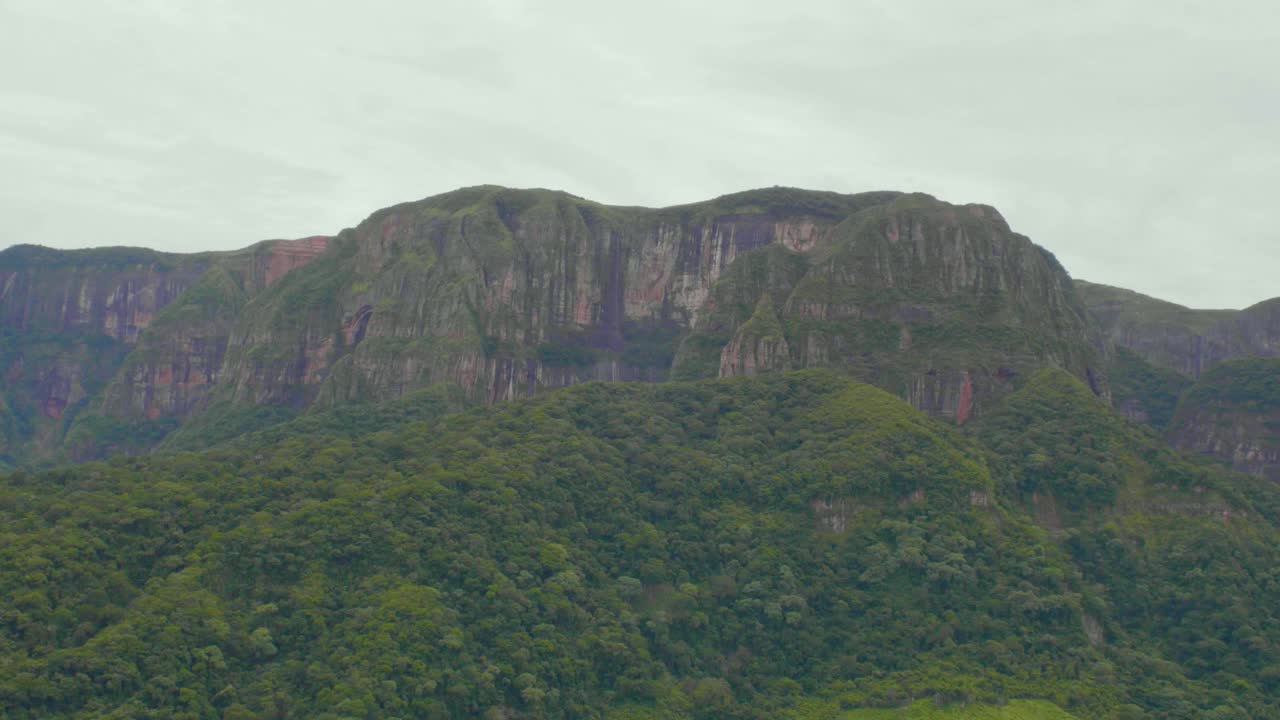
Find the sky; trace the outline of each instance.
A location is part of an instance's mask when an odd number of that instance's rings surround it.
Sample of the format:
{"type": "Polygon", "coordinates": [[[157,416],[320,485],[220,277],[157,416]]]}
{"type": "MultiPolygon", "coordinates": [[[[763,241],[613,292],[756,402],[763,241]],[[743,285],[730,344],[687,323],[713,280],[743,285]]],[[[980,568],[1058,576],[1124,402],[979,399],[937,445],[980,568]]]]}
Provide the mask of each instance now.
{"type": "Polygon", "coordinates": [[[62,248],[129,244],[180,252],[241,247],[263,239],[335,233],[382,207],[475,184],[554,188],[611,204],[659,206],[691,202],[749,188],[782,185],[849,192],[885,189],[927,192],[947,201],[994,204],[1017,230],[1053,251],[1075,277],[1122,286],[1195,307],[1242,307],[1280,294],[1280,223],[1273,218],[1280,183],[1280,8],[1270,0],[1071,2],[920,0],[612,2],[605,0],[365,0],[349,3],[273,0],[0,0],[0,247],[32,242],[62,248]]]}

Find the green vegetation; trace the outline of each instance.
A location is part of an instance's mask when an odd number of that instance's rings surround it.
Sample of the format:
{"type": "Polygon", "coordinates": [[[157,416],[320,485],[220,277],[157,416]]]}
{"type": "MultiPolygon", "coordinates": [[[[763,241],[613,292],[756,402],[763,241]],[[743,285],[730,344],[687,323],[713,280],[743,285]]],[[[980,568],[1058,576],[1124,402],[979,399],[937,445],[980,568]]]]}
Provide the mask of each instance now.
{"type": "MultiPolygon", "coordinates": [[[[731,339],[785,339],[785,357],[769,359],[775,367],[828,367],[910,399],[919,406],[970,417],[982,414],[1036,371],[1046,366],[1067,368],[1075,377],[1088,378],[1099,394],[1108,391],[1103,359],[1093,344],[1086,314],[1069,285],[1070,280],[1052,255],[1013,233],[990,207],[949,205],[923,194],[910,194],[861,208],[830,229],[813,250],[799,254],[777,244],[738,254],[715,284],[698,322],[677,353],[671,377],[685,380],[718,375],[723,351],[731,339]],[[993,258],[989,268],[977,274],[956,273],[970,252],[993,258]],[[771,305],[774,313],[757,312],[762,303],[771,305]]],[[[746,341],[739,352],[754,352],[756,345],[746,341]]]]}
{"type": "MultiPolygon", "coordinates": [[[[369,434],[407,425],[436,419],[463,409],[467,406],[464,393],[459,388],[441,385],[417,390],[395,400],[377,404],[361,404],[343,405],[321,411],[315,411],[292,420],[253,431],[245,431],[231,438],[215,443],[204,443],[203,448],[221,444],[243,448],[254,448],[278,444],[292,437],[306,437],[312,440],[353,440],[369,434]]],[[[186,449],[170,447],[167,442],[161,449],[186,449]]]]}
{"type": "Polygon", "coordinates": [[[1218,322],[1236,315],[1238,310],[1204,310],[1194,309],[1148,296],[1131,290],[1074,279],[1073,283],[1084,302],[1102,323],[1106,330],[1125,327],[1155,327],[1184,331],[1189,334],[1202,333],[1218,322]]]}
{"type": "Polygon", "coordinates": [[[22,331],[0,326],[0,466],[24,467],[45,464],[51,459],[73,422],[85,408],[90,398],[102,390],[123,361],[127,350],[125,345],[107,336],[34,330],[22,331]]]}
{"type": "MultiPolygon", "coordinates": [[[[1227,355],[1250,354],[1240,351],[1250,345],[1249,339],[1240,335],[1239,324],[1247,315],[1237,310],[1204,310],[1192,309],[1120,288],[1074,280],[1074,287],[1102,334],[1117,346],[1126,348],[1154,366],[1170,369],[1191,377],[1199,375],[1206,367],[1227,355]]],[[[1121,372],[1134,370],[1125,359],[1119,358],[1121,372]]],[[[1164,415],[1164,401],[1157,400],[1156,413],[1164,415]]]]}
{"type": "Polygon", "coordinates": [[[337,251],[323,255],[306,267],[307,272],[288,274],[260,296],[261,301],[254,306],[257,311],[268,316],[272,322],[281,327],[292,328],[303,324],[306,319],[313,314],[332,312],[348,287],[354,283],[354,273],[341,262],[354,254],[354,246],[334,241],[337,251]]]}
{"type": "Polygon", "coordinates": [[[666,324],[629,321],[623,326],[624,349],[621,356],[623,362],[631,367],[653,369],[662,372],[661,379],[665,379],[666,374],[672,366],[680,342],[684,334],[684,329],[673,323],[666,324]]]}
{"type": "Polygon", "coordinates": [[[761,297],[749,319],[741,326],[740,331],[745,336],[762,339],[784,339],[784,332],[783,327],[776,314],[772,298],[766,293],[761,297]]]}
{"type": "Polygon", "coordinates": [[[288,407],[250,404],[237,404],[222,402],[207,408],[190,422],[175,429],[158,443],[158,450],[191,451],[206,449],[290,420],[297,416],[297,410],[288,407]]]}
{"type": "Polygon", "coordinates": [[[392,406],[350,406],[292,421],[207,452],[129,458],[0,480],[0,709],[7,718],[528,717],[1063,718],[1114,718],[1266,717],[1277,712],[1280,622],[1272,597],[1280,584],[1280,542],[1265,508],[1275,487],[1232,493],[1232,478],[1147,445],[1154,437],[1112,415],[1069,376],[1053,372],[1034,378],[971,439],[918,413],[887,393],[819,371],[738,380],[660,385],[586,384],[527,401],[457,413],[448,389],[417,395],[392,406]],[[1026,505],[1026,493],[1051,493],[1070,513],[1046,527],[1026,505]]]}
{"type": "Polygon", "coordinates": [[[1240,471],[1254,473],[1280,481],[1280,359],[1253,358],[1228,361],[1211,368],[1184,394],[1166,433],[1167,437],[1178,447],[1221,462],[1240,471]]]}
{"type": "Polygon", "coordinates": [[[248,298],[241,282],[247,264],[263,246],[230,253],[169,254],[141,248],[114,247],[67,251],[23,244],[0,252],[0,271],[15,271],[9,287],[18,289],[0,300],[5,319],[0,331],[0,372],[7,380],[0,389],[7,412],[0,411],[0,459],[18,467],[37,467],[117,453],[146,452],[178,423],[174,417],[147,419],[152,408],[140,406],[148,388],[135,385],[158,367],[181,367],[175,356],[188,351],[216,367],[231,327],[248,298]]]}
{"type": "Polygon", "coordinates": [[[243,288],[225,267],[215,266],[205,273],[196,283],[157,314],[151,327],[162,329],[188,329],[190,325],[198,323],[214,323],[229,326],[234,323],[236,315],[243,307],[247,299],[243,288]]]}
{"type": "Polygon", "coordinates": [[[583,345],[552,343],[541,343],[535,349],[535,354],[539,362],[550,367],[585,367],[594,364],[597,359],[597,352],[592,348],[583,345]]]}
{"type": "Polygon", "coordinates": [[[141,419],[106,417],[108,416],[86,414],[69,427],[62,442],[66,460],[76,461],[101,457],[105,455],[135,455],[149,451],[180,425],[176,418],[141,419]]]}
{"type": "Polygon", "coordinates": [[[1180,396],[1195,383],[1192,379],[1175,371],[1153,365],[1126,348],[1117,347],[1112,361],[1109,366],[1109,377],[1114,404],[1118,407],[1136,407],[1146,414],[1149,423],[1160,430],[1167,427],[1173,418],[1180,396]]]}
{"type": "Polygon", "coordinates": [[[997,413],[984,420],[981,430],[987,445],[1007,461],[1017,493],[1025,497],[1043,493],[1063,499],[1073,511],[1096,510],[1112,505],[1132,472],[1124,456],[1134,435],[1124,422],[1077,380],[1062,371],[1041,371],[1021,390],[1010,397],[997,413]]]}
{"type": "Polygon", "coordinates": [[[1184,402],[1190,407],[1226,404],[1243,410],[1255,412],[1269,412],[1280,409],[1280,359],[1251,358],[1224,362],[1207,371],[1187,394],[1184,402]]]}
{"type": "Polygon", "coordinates": [[[790,715],[796,720],[1073,720],[1073,716],[1051,703],[1040,701],[1015,700],[1003,705],[970,704],[960,705],[939,705],[931,701],[923,700],[902,708],[841,710],[837,703],[813,704],[790,715]]]}
{"type": "MultiPolygon", "coordinates": [[[[921,700],[899,708],[849,708],[837,700],[804,699],[775,716],[784,720],[1075,720],[1074,716],[1047,701],[1015,700],[999,705],[981,703],[939,704],[931,700],[921,700]]],[[[606,720],[664,720],[690,718],[690,709],[667,705],[662,707],[642,706],[624,706],[611,711],[606,716],[606,720]]]]}
{"type": "Polygon", "coordinates": [[[37,245],[19,244],[0,251],[0,270],[22,270],[34,267],[82,269],[86,267],[100,269],[117,269],[141,266],[162,266],[194,261],[199,262],[214,257],[218,253],[180,254],[166,253],[139,247],[103,247],[68,250],[60,250],[37,245]]]}
{"type": "Polygon", "coordinates": [[[732,338],[727,333],[702,331],[688,335],[683,339],[675,356],[674,364],[671,370],[671,378],[675,380],[690,380],[716,377],[719,371],[721,350],[732,338]]]}
{"type": "Polygon", "coordinates": [[[862,193],[849,195],[832,192],[823,192],[794,188],[776,186],[734,193],[703,202],[663,209],[659,213],[701,217],[713,217],[727,215],[775,214],[796,215],[830,219],[842,219],[862,209],[890,202],[902,194],[888,191],[862,193]]]}
{"type": "MultiPolygon", "coordinates": [[[[1175,454],[1151,428],[1127,422],[1098,399],[1108,389],[1092,327],[1057,261],[979,206],[951,206],[922,195],[813,193],[777,187],[659,211],[601,206],[563,193],[477,187],[380,212],[333,241],[324,255],[261,289],[265,268],[242,264],[262,248],[187,268],[179,298],[124,322],[134,346],[58,331],[62,299],[21,330],[0,330],[0,371],[19,380],[0,391],[0,467],[30,466],[30,457],[116,457],[90,465],[0,476],[0,718],[363,719],[384,718],[929,718],[1039,720],[1258,718],[1280,715],[1280,487],[1175,454]],[[586,384],[495,407],[470,406],[534,388],[525,373],[538,362],[550,384],[584,378],[598,362],[618,363],[629,378],[696,378],[717,374],[723,358],[780,371],[753,378],[649,385],[586,384]],[[817,243],[803,254],[769,241],[782,218],[795,222],[788,240],[817,243]],[[736,241],[710,248],[730,265],[708,269],[706,233],[736,241]],[[933,421],[883,389],[965,423],[933,421]],[[720,273],[706,304],[696,281],[704,272],[720,273]],[[672,251],[632,253],[637,237],[672,251]],[[184,426],[166,416],[200,408],[184,426]],[[783,373],[789,365],[838,369],[783,373]]],[[[1185,380],[1119,353],[1115,396],[1167,424],[1176,398],[1270,411],[1280,406],[1275,364],[1227,365],[1185,393],[1185,380]]],[[[1120,298],[1117,315],[1167,318],[1166,351],[1213,318],[1195,311],[1120,298]]],[[[51,276],[163,265],[165,259],[117,249],[89,252],[51,276]]],[[[42,248],[0,253],[0,263],[64,263],[42,248]]],[[[123,322],[95,310],[103,329],[123,322]]]]}

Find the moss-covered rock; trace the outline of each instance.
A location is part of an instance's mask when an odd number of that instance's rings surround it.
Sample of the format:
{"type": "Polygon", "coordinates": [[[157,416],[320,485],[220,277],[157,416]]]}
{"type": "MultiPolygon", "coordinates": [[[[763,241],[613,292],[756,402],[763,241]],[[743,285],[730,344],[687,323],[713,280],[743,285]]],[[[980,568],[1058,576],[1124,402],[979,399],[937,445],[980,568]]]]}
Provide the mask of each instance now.
{"type": "Polygon", "coordinates": [[[1261,475],[1280,481],[1280,359],[1245,359],[1225,362],[1208,371],[1183,397],[1170,424],[1169,435],[1173,443],[1183,449],[1222,460],[1238,470],[1261,475]]]}
{"type": "Polygon", "coordinates": [[[50,294],[62,296],[94,267],[136,290],[136,277],[155,277],[149,309],[98,325],[135,328],[119,338],[129,352],[100,391],[86,395],[85,413],[127,424],[136,420],[191,422],[211,408],[280,407],[284,418],[313,407],[384,401],[439,383],[461,388],[472,403],[493,403],[589,380],[659,380],[745,374],[790,368],[830,367],[888,390],[931,414],[962,422],[982,413],[1042,366],[1064,368],[1105,398],[1109,393],[1102,347],[1066,274],[1051,254],[1012,231],[994,208],[952,205],[926,196],[884,192],[850,195],[773,187],[665,209],[606,206],[561,192],[479,186],[385,209],[334,237],[263,243],[235,253],[156,257],[141,267],[138,251],[104,250],[68,256],[40,248],[8,252],[6,284],[42,288],[5,305],[6,327],[27,328],[27,316],[59,317],[50,294]]]}
{"type": "Polygon", "coordinates": [[[1221,362],[1236,358],[1280,356],[1280,298],[1264,301],[1243,310],[1196,310],[1123,289],[1077,280],[1075,285],[1102,332],[1116,346],[1127,348],[1154,365],[1173,370],[1194,379],[1221,362]]]}
{"type": "Polygon", "coordinates": [[[758,364],[762,349],[775,367],[833,367],[890,390],[925,411],[962,422],[983,411],[1039,367],[1065,367],[1105,398],[1109,392],[1097,340],[1066,273],[1050,254],[1010,230],[995,210],[984,206],[954,206],[923,195],[911,195],[855,213],[831,229],[820,243],[802,255],[773,247],[739,256],[715,285],[677,361],[676,372],[681,378],[708,373],[704,357],[720,341],[720,375],[741,374],[742,368],[758,364]],[[772,340],[763,349],[750,326],[771,315],[757,311],[766,295],[777,316],[769,324],[772,340]]]}

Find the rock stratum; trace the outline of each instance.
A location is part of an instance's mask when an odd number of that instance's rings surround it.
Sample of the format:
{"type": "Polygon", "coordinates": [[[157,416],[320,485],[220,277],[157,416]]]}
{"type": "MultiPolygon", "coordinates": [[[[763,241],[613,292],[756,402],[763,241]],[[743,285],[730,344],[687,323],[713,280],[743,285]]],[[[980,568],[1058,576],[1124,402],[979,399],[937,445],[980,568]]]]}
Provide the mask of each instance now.
{"type": "Polygon", "coordinates": [[[481,186],[387,208],[335,236],[264,242],[238,252],[177,255],[121,247],[73,252],[21,245],[0,252],[0,321],[3,325],[0,461],[16,467],[164,448],[197,448],[322,407],[391,400],[430,385],[451,385],[470,403],[496,403],[590,380],[661,380],[747,375],[786,369],[831,368],[886,389],[931,415],[962,424],[984,413],[1038,368],[1063,368],[1108,400],[1116,346],[1192,377],[1217,360],[1280,349],[1280,303],[1237,313],[1210,313],[1168,326],[1145,323],[1106,286],[1076,285],[1051,253],[1013,231],[994,207],[951,204],[925,195],[881,192],[846,195],[775,187],[664,209],[607,206],[561,192],[481,186]]]}

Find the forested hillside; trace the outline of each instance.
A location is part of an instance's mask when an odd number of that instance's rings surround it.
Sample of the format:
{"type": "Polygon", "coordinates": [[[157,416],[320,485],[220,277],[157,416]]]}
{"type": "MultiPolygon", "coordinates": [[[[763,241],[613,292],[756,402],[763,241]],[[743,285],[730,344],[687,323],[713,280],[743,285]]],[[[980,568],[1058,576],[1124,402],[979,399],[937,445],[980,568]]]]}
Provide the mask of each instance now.
{"type": "Polygon", "coordinates": [[[10,718],[415,718],[419,717],[814,718],[1259,718],[1280,715],[1280,532],[1280,494],[1272,483],[1185,461],[1151,431],[1124,421],[1070,374],[1043,370],[978,423],[960,428],[922,414],[888,393],[826,372],[808,371],[735,379],[652,385],[590,383],[522,401],[458,413],[446,392],[415,396],[397,408],[347,406],[344,417],[316,415],[211,451],[129,458],[0,479],[0,715],[10,718]]]}

